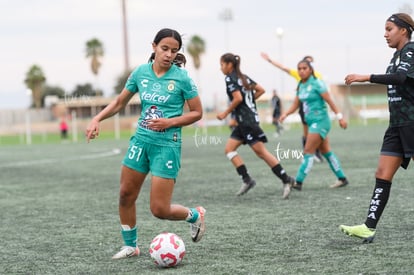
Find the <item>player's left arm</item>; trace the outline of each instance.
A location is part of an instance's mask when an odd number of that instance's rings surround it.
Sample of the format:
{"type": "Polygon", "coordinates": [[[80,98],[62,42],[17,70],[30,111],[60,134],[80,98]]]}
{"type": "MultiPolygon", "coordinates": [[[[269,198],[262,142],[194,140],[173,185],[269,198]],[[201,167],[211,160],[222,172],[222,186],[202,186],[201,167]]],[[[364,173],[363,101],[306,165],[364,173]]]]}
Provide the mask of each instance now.
{"type": "Polygon", "coordinates": [[[321,96],[329,106],[331,109],[335,114],[337,119],[338,119],[340,127],[344,129],[348,128],[347,127],[347,122],[344,118],[342,113],[341,113],[339,109],[333,101],[328,91],[326,91],[320,94],[321,96]]]}
{"type": "Polygon", "coordinates": [[[243,97],[240,91],[238,90],[236,90],[232,92],[232,100],[227,108],[227,109],[222,112],[217,114],[216,117],[217,119],[222,120],[226,118],[233,110],[235,110],[238,105],[243,102],[243,97]]]}

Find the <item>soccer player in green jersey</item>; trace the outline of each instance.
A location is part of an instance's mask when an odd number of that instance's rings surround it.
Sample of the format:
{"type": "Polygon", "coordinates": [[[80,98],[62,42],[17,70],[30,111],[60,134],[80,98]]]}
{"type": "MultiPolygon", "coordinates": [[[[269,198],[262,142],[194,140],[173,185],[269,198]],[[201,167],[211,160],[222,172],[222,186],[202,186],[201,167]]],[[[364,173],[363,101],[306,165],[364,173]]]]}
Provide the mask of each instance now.
{"type": "MultiPolygon", "coordinates": [[[[271,59],[267,53],[262,52],[261,54],[262,58],[269,62],[269,63],[290,75],[292,77],[299,83],[301,79],[300,77],[297,69],[290,68],[284,65],[273,59],[271,59]]],[[[302,143],[303,147],[305,147],[307,134],[308,134],[308,126],[304,117],[303,105],[299,105],[299,113],[301,120],[303,128],[302,143]]],[[[321,162],[323,161],[323,157],[321,155],[319,150],[316,150],[314,158],[317,162],[321,162]]],[[[313,57],[309,55],[308,55],[303,58],[303,60],[307,60],[311,63],[315,62],[314,61],[313,57]]],[[[322,76],[320,72],[316,71],[314,71],[314,76],[319,79],[322,79],[322,76]]]]}
{"type": "Polygon", "coordinates": [[[349,184],[338,159],[331,149],[328,136],[331,127],[331,123],[326,104],[328,104],[338,119],[340,127],[345,129],[348,124],[333,101],[324,82],[314,76],[313,68],[310,62],[304,59],[298,63],[298,70],[301,80],[298,85],[296,96],[292,105],[286,112],[281,115],[280,120],[283,121],[286,117],[294,112],[299,108],[300,104],[303,104],[304,112],[304,117],[309,127],[307,137],[307,141],[304,150],[304,158],[296,176],[296,182],[293,188],[301,191],[303,182],[313,166],[314,154],[318,148],[328,162],[331,169],[339,180],[330,186],[333,188],[341,187],[349,184]]]}
{"type": "Polygon", "coordinates": [[[267,150],[264,144],[267,140],[266,136],[260,126],[255,100],[266,92],[263,87],[241,72],[240,67],[240,56],[231,53],[223,54],[220,60],[221,70],[225,76],[226,90],[230,103],[226,110],[217,114],[218,120],[223,120],[230,114],[234,114],[237,124],[232,131],[231,135],[226,144],[225,151],[227,158],[231,161],[237,172],[241,177],[243,182],[241,188],[236,194],[239,196],[245,194],[256,185],[256,181],[251,178],[243,161],[236,149],[243,144],[248,144],[258,157],[264,160],[274,174],[283,182],[283,199],[287,199],[291,189],[291,185],[295,180],[287,174],[276,157],[267,150]]]}
{"type": "Polygon", "coordinates": [[[368,82],[387,85],[388,102],[390,115],[389,126],[384,135],[378,164],[375,175],[376,180],[374,189],[368,210],[368,214],[364,224],[353,226],[340,225],[340,229],[348,235],[360,238],[366,243],[372,242],[374,238],[377,225],[389,198],[393,177],[400,166],[405,169],[407,168],[411,158],[414,158],[414,42],[410,42],[414,28],[414,21],[410,15],[403,13],[392,14],[386,21],[384,36],[389,47],[396,50],[386,70],[386,74],[374,74],[368,75],[350,74],[345,77],[345,83],[349,85],[354,82],[368,82]]]}
{"type": "Polygon", "coordinates": [[[152,44],[153,51],[149,63],[137,67],[130,75],[122,91],[117,98],[92,119],[86,130],[86,137],[88,141],[97,137],[99,133],[99,123],[119,112],[135,94],[139,94],[142,109],[135,134],[131,137],[129,147],[123,161],[120,180],[119,211],[121,230],[124,246],[111,258],[116,259],[126,258],[139,255],[140,251],[137,245],[136,205],[135,204],[147,174],[151,172],[150,210],[154,216],[161,219],[176,220],[184,220],[190,223],[190,231],[193,242],[198,242],[202,237],[205,230],[204,215],[205,211],[204,207],[188,208],[171,202],[175,181],[180,168],[181,150],[181,127],[197,122],[202,116],[202,105],[195,85],[185,69],[179,67],[186,59],[178,52],[182,46],[181,36],[177,31],[170,29],[161,29],[156,35],[152,44]],[[183,107],[186,102],[190,111],[183,113],[183,107]]]}

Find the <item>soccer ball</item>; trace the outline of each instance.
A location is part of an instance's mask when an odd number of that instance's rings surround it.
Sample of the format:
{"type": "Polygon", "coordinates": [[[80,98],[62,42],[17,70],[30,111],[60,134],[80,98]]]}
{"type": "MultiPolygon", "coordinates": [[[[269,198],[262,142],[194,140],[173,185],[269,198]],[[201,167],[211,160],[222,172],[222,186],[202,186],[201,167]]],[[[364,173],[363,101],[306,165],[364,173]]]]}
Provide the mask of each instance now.
{"type": "Polygon", "coordinates": [[[185,253],[185,245],[182,239],[177,235],[173,233],[164,232],[156,236],[151,242],[149,250],[151,257],[154,261],[157,266],[162,267],[172,267],[177,265],[181,262],[184,257],[185,253]]]}

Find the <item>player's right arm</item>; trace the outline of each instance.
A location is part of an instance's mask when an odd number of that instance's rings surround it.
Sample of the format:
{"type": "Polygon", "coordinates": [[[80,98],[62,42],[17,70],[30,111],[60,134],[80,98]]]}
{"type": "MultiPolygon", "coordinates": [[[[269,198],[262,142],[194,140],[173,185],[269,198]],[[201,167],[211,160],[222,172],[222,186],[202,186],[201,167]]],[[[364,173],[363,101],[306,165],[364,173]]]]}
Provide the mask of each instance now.
{"type": "Polygon", "coordinates": [[[270,63],[276,67],[284,71],[289,74],[290,74],[290,69],[282,64],[276,61],[271,59],[266,53],[262,52],[261,54],[262,58],[263,58],[270,63]]]}
{"type": "Polygon", "coordinates": [[[100,112],[93,118],[86,129],[86,134],[87,142],[99,136],[99,123],[104,120],[118,113],[121,109],[125,107],[131,98],[133,97],[134,93],[131,92],[124,88],[122,92],[108,105],[100,112]]]}

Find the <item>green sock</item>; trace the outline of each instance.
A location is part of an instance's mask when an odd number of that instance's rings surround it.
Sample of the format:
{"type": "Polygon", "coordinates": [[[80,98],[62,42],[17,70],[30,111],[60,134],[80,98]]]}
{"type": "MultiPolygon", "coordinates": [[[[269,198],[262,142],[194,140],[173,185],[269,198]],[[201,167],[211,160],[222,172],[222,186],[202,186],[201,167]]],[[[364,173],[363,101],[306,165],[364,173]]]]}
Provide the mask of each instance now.
{"type": "Polygon", "coordinates": [[[196,222],[199,216],[199,213],[196,208],[190,208],[189,214],[187,218],[186,219],[187,222],[192,223],[196,222]]]}
{"type": "Polygon", "coordinates": [[[310,171],[313,165],[314,155],[312,154],[305,154],[301,166],[300,166],[296,176],[296,181],[304,183],[303,182],[305,178],[310,171]]]}
{"type": "Polygon", "coordinates": [[[121,232],[124,243],[127,246],[136,247],[137,243],[137,227],[135,226],[134,228],[130,229],[128,229],[122,228],[121,232]]]}
{"type": "Polygon", "coordinates": [[[331,169],[334,173],[338,179],[346,178],[346,177],[343,171],[339,160],[336,156],[332,151],[329,152],[323,155],[326,159],[328,162],[331,169]]]}

